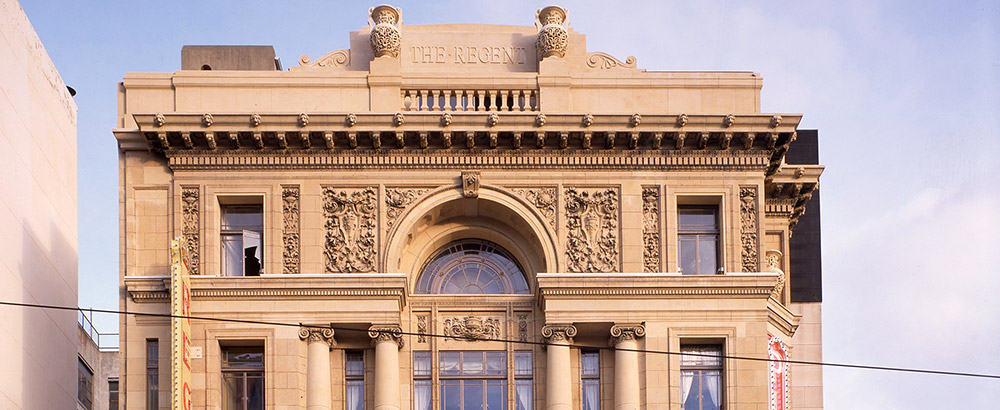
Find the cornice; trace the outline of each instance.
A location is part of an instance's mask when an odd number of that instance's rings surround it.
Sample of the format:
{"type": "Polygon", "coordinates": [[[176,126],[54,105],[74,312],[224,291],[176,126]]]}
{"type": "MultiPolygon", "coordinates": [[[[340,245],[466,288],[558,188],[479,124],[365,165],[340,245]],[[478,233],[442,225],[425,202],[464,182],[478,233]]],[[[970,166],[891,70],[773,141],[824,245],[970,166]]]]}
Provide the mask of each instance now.
{"type": "Polygon", "coordinates": [[[704,298],[727,297],[766,299],[777,281],[777,275],[768,273],[709,275],[649,274],[604,274],[600,275],[559,273],[557,274],[538,274],[539,296],[541,301],[548,299],[605,299],[664,298],[704,298]]]}
{"type": "Polygon", "coordinates": [[[798,328],[801,317],[794,314],[789,309],[774,298],[770,298],[767,305],[768,313],[768,322],[783,332],[787,337],[792,337],[798,328]]]}
{"type": "Polygon", "coordinates": [[[792,229],[797,224],[798,220],[806,211],[806,206],[819,184],[819,178],[826,167],[819,165],[805,165],[783,164],[765,179],[765,213],[767,217],[788,219],[789,228],[792,229]]]}

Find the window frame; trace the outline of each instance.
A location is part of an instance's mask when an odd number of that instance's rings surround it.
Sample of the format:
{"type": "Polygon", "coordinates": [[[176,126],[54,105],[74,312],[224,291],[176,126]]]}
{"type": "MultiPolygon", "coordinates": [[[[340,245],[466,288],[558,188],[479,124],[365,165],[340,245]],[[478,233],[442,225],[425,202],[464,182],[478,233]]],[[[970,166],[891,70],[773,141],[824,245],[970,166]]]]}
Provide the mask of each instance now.
{"type": "MultiPolygon", "coordinates": [[[[718,371],[717,381],[718,397],[717,410],[726,410],[726,369],[725,348],[725,343],[715,343],[709,342],[697,341],[689,343],[685,342],[680,345],[679,369],[680,375],[679,379],[683,385],[684,374],[688,371],[718,371]],[[718,353],[718,364],[684,364],[684,358],[686,349],[699,348],[707,348],[714,348],[718,353]]],[[[681,409],[684,409],[685,400],[688,398],[683,396],[683,387],[682,387],[681,403],[681,409]]],[[[700,387],[704,375],[697,375],[697,379],[700,387]]],[[[700,403],[698,407],[703,407],[700,403]]]]}
{"type": "Polygon", "coordinates": [[[725,273],[725,266],[723,254],[724,246],[724,233],[722,215],[722,207],[719,202],[685,201],[678,197],[676,225],[677,255],[678,274],[686,275],[719,275],[725,273]],[[710,237],[714,239],[715,252],[715,268],[713,273],[702,273],[700,268],[701,260],[698,256],[701,251],[701,240],[710,237]],[[685,227],[682,220],[686,212],[700,211],[711,211],[714,215],[714,227],[710,228],[685,227]],[[684,254],[683,249],[685,238],[693,238],[695,249],[695,273],[684,272],[684,254]]]}
{"type": "Polygon", "coordinates": [[[146,339],[146,396],[146,410],[158,410],[159,406],[159,339],[146,339]],[[153,352],[155,349],[155,355],[153,352]]]}
{"type": "Polygon", "coordinates": [[[231,376],[235,375],[236,380],[243,383],[242,393],[244,393],[244,397],[238,397],[237,410],[248,410],[248,403],[249,397],[247,393],[248,382],[251,378],[259,378],[260,382],[260,399],[261,409],[267,408],[266,379],[266,352],[264,346],[254,345],[222,345],[220,348],[220,378],[221,382],[220,389],[222,404],[223,408],[225,408],[227,398],[226,395],[226,384],[227,376],[231,376]],[[231,351],[242,351],[249,353],[252,351],[260,353],[260,366],[235,367],[235,366],[227,367],[227,353],[231,351]]]}
{"type": "Polygon", "coordinates": [[[219,267],[218,276],[225,277],[252,277],[265,273],[265,262],[268,258],[265,242],[265,233],[267,225],[266,209],[264,196],[258,195],[248,196],[218,196],[218,203],[219,218],[218,222],[219,244],[219,267]],[[236,214],[243,213],[260,213],[260,225],[231,227],[227,229],[225,221],[229,210],[250,210],[258,212],[231,212],[236,214]],[[258,243],[258,249],[260,269],[256,275],[247,275],[245,249],[247,238],[257,236],[254,240],[258,243]],[[239,275],[229,275],[230,261],[226,254],[227,247],[225,244],[230,241],[237,242],[243,250],[244,254],[239,263],[239,275]]]}
{"type": "Polygon", "coordinates": [[[532,286],[524,264],[509,250],[496,242],[476,237],[471,237],[450,241],[436,248],[421,265],[413,290],[415,295],[446,295],[469,296],[501,295],[528,296],[532,294],[532,286]],[[495,282],[502,288],[500,292],[490,293],[475,293],[462,291],[458,293],[444,291],[457,275],[468,270],[457,268],[474,262],[465,258],[474,258],[481,254],[487,254],[493,257],[484,257],[485,261],[480,264],[485,267],[479,270],[488,272],[496,276],[487,284],[495,282]]]}
{"type": "Polygon", "coordinates": [[[596,389],[597,395],[597,408],[588,410],[601,410],[602,393],[601,374],[601,359],[600,350],[580,349],[580,398],[581,410],[587,410],[586,405],[586,395],[587,387],[591,385],[596,389]],[[593,373],[588,373],[585,361],[591,356],[596,362],[596,366],[593,373]]]}
{"type": "Polygon", "coordinates": [[[109,394],[108,399],[108,406],[109,410],[118,410],[121,408],[120,397],[120,385],[119,378],[114,377],[108,379],[108,390],[109,394]]]}
{"type": "Polygon", "coordinates": [[[481,382],[482,405],[484,409],[488,407],[489,391],[491,386],[499,385],[502,392],[501,408],[492,410],[508,410],[510,405],[510,390],[509,356],[507,350],[440,350],[437,355],[437,370],[439,410],[445,410],[447,396],[444,388],[457,385],[459,394],[459,410],[466,407],[466,382],[481,382]],[[482,354],[481,367],[481,373],[465,373],[463,368],[467,362],[465,358],[467,354],[477,354],[482,354]],[[453,374],[445,374],[442,364],[444,354],[458,353],[457,360],[458,372],[453,374]],[[503,355],[503,360],[499,368],[499,373],[489,373],[489,354],[503,355]]]}
{"type": "Polygon", "coordinates": [[[90,365],[85,361],[83,357],[78,355],[78,389],[77,400],[85,409],[92,410],[94,402],[94,372],[90,365]],[[84,375],[88,376],[85,379],[84,375]]]}
{"type": "Polygon", "coordinates": [[[366,356],[364,350],[344,350],[344,406],[345,410],[352,410],[348,403],[349,389],[353,382],[361,387],[360,402],[359,408],[363,410],[367,408],[366,397],[366,356]],[[350,364],[352,356],[356,357],[360,357],[360,373],[356,374],[352,373],[350,364]]]}

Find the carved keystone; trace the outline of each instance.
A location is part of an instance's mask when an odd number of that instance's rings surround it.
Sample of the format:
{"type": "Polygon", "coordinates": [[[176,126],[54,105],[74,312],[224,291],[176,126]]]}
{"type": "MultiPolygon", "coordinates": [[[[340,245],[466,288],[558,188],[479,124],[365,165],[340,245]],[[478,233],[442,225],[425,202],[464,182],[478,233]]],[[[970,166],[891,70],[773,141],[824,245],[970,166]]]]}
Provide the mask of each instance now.
{"type": "Polygon", "coordinates": [[[480,171],[463,171],[461,176],[463,187],[463,196],[467,198],[477,198],[480,184],[480,171]]]}

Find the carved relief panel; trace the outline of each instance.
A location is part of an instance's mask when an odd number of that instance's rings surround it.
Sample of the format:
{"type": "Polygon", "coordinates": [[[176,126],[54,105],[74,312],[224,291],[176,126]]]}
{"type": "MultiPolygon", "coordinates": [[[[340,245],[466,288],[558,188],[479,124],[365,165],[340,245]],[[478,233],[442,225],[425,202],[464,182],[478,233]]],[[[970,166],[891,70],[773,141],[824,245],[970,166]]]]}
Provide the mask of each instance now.
{"type": "Polygon", "coordinates": [[[512,189],[516,194],[538,210],[553,229],[556,229],[557,192],[556,187],[526,187],[512,189]]]}
{"type": "Polygon", "coordinates": [[[740,230],[741,252],[741,263],[743,272],[757,272],[761,269],[759,268],[758,239],[758,198],[756,186],[744,186],[740,188],[740,230]]]}
{"type": "Polygon", "coordinates": [[[385,191],[386,217],[386,227],[390,228],[395,224],[397,220],[415,200],[426,193],[429,189],[417,188],[391,188],[387,187],[385,191]]]}
{"type": "Polygon", "coordinates": [[[661,252],[662,248],[660,231],[661,223],[660,207],[661,201],[660,188],[657,186],[644,186],[642,190],[643,206],[643,260],[644,272],[652,272],[650,273],[662,272],[661,263],[661,252]]]}
{"type": "Polygon", "coordinates": [[[325,224],[324,254],[326,258],[325,272],[348,273],[362,273],[375,271],[377,257],[376,233],[377,189],[373,187],[355,189],[344,189],[324,188],[323,193],[323,209],[325,224]]]}
{"type": "Polygon", "coordinates": [[[566,218],[566,244],[567,270],[571,272],[615,272],[619,270],[619,193],[617,188],[593,189],[586,189],[569,187],[564,192],[564,198],[566,218]]]}
{"type": "Polygon", "coordinates": [[[283,225],[282,230],[283,252],[283,273],[289,274],[300,273],[300,190],[298,186],[284,186],[282,189],[282,207],[283,225]]]}
{"type": "Polygon", "coordinates": [[[191,264],[190,268],[191,274],[200,274],[200,258],[199,254],[200,244],[200,187],[183,187],[181,196],[182,202],[182,212],[183,220],[182,233],[186,241],[187,249],[191,264]]]}

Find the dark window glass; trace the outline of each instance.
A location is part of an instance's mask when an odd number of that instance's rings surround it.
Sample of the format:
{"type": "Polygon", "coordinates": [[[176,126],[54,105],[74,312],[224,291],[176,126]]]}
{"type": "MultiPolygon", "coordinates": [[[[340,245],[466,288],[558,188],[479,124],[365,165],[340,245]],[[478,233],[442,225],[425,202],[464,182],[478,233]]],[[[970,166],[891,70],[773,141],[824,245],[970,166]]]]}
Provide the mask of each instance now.
{"type": "Polygon", "coordinates": [[[678,239],[680,259],[680,270],[682,274],[693,274],[706,275],[717,274],[719,269],[719,237],[718,206],[679,206],[678,211],[678,239]]]}
{"type": "Polygon", "coordinates": [[[93,372],[89,367],[82,359],[78,359],[78,401],[85,409],[90,410],[93,406],[93,372]]]}
{"type": "Polygon", "coordinates": [[[721,378],[722,370],[721,347],[717,345],[687,345],[681,347],[681,378],[682,386],[681,397],[684,410],[717,410],[722,409],[722,387],[721,378]]]}
{"type": "Polygon", "coordinates": [[[482,240],[466,240],[452,243],[439,250],[424,267],[418,280],[416,292],[423,294],[528,294],[529,290],[523,270],[512,255],[497,244],[482,240]]]}
{"type": "Polygon", "coordinates": [[[264,355],[262,347],[222,347],[223,410],[264,410],[264,355]]]}
{"type": "Polygon", "coordinates": [[[149,339],[146,343],[146,406],[147,410],[158,410],[159,396],[159,366],[158,339],[149,339]]]}
{"type": "Polygon", "coordinates": [[[114,379],[115,380],[109,380],[109,410],[119,410],[119,384],[118,380],[114,379]]]}
{"type": "Polygon", "coordinates": [[[581,353],[581,380],[582,394],[581,398],[583,410],[600,410],[600,373],[599,352],[585,351],[581,353]]]}
{"type": "Polygon", "coordinates": [[[364,351],[347,351],[345,354],[345,410],[365,410],[364,395],[365,397],[364,389],[365,385],[364,374],[364,351]]]}
{"type": "Polygon", "coordinates": [[[263,264],[262,246],[263,242],[263,207],[259,205],[221,205],[220,245],[221,249],[221,276],[259,276],[263,264]]]}

